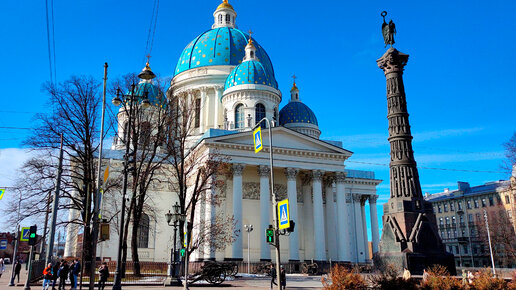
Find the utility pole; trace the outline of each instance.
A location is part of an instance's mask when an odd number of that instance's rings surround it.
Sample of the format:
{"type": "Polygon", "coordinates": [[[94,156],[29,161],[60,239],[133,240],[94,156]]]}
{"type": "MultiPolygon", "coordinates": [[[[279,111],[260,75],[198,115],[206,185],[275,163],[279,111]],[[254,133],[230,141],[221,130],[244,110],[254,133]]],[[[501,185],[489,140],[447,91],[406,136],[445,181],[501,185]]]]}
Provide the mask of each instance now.
{"type": "MultiPolygon", "coordinates": [[[[90,265],[90,276],[95,273],[96,265],[96,253],[98,240],[99,224],[99,219],[101,192],[101,174],[103,142],[104,128],[104,124],[106,101],[106,92],[107,72],[108,64],[107,61],[104,65],[103,92],[102,108],[101,121],[100,142],[99,147],[99,154],[97,168],[97,190],[96,195],[94,199],[93,216],[92,246],[91,251],[93,260],[90,265]]],[[[94,279],[90,278],[89,289],[93,290],[95,282],[94,279]]]]}
{"type": "Polygon", "coordinates": [[[492,264],[492,268],[493,276],[497,275],[496,274],[494,259],[492,247],[490,235],[488,222],[488,218],[486,210],[484,210],[484,216],[488,240],[490,251],[491,260],[492,264]]]}
{"type": "Polygon", "coordinates": [[[47,247],[45,261],[45,265],[51,262],[53,254],[53,250],[54,238],[56,227],[56,222],[59,202],[59,198],[61,182],[62,169],[63,157],[63,135],[61,132],[60,139],[60,152],[58,164],[58,168],[56,184],[56,188],[54,194],[53,202],[51,219],[51,223],[49,235],[49,239],[47,247]]]}

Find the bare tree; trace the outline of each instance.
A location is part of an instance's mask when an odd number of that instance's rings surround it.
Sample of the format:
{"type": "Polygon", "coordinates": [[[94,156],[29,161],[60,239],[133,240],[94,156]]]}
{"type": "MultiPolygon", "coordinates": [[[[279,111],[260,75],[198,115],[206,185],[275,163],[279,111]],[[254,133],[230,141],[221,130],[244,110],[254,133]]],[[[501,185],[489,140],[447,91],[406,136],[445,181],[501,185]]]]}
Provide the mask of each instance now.
{"type": "Polygon", "coordinates": [[[24,192],[24,198],[21,204],[22,212],[20,219],[24,219],[30,216],[39,215],[49,210],[48,202],[45,198],[54,190],[57,167],[58,150],[60,143],[60,134],[63,134],[64,153],[63,171],[61,185],[59,209],[72,210],[81,213],[74,219],[62,222],[83,226],[83,254],[87,261],[93,261],[92,252],[91,226],[93,210],[91,204],[96,201],[96,186],[95,182],[96,170],[95,161],[99,143],[100,104],[101,96],[99,91],[100,83],[91,77],[82,76],[78,77],[74,76],[56,86],[49,83],[45,84],[43,89],[50,95],[46,113],[36,115],[34,132],[23,144],[37,151],[39,155],[26,162],[20,170],[21,176],[17,183],[18,189],[24,192]]]}
{"type": "MultiPolygon", "coordinates": [[[[174,130],[168,130],[170,134],[166,149],[171,156],[168,174],[172,191],[177,194],[181,213],[186,215],[186,227],[184,222],[180,222],[179,229],[186,229],[187,235],[186,261],[195,250],[202,252],[207,249],[216,250],[222,249],[233,242],[240,232],[236,228],[233,216],[225,215],[221,213],[217,215],[212,219],[202,219],[198,212],[203,203],[207,206],[219,206],[222,198],[216,193],[216,189],[223,187],[231,169],[228,163],[228,157],[204,146],[202,142],[193,136],[198,125],[199,111],[195,99],[182,94],[174,95],[169,94],[170,112],[170,125],[174,130]],[[206,246],[203,251],[202,246],[206,246]]],[[[183,244],[185,238],[182,234],[180,239],[183,244]]]]}
{"type": "MultiPolygon", "coordinates": [[[[508,213],[503,204],[499,204],[492,209],[488,210],[488,218],[489,230],[495,263],[499,264],[503,267],[510,267],[516,260],[516,238],[515,227],[512,221],[512,217],[508,213]]],[[[479,238],[484,245],[484,248],[489,251],[489,243],[485,221],[483,218],[476,222],[479,238]]]]}
{"type": "Polygon", "coordinates": [[[503,144],[505,148],[505,153],[506,159],[503,164],[503,168],[509,172],[513,171],[513,166],[516,166],[516,132],[514,132],[513,135],[507,142],[503,144]]]}

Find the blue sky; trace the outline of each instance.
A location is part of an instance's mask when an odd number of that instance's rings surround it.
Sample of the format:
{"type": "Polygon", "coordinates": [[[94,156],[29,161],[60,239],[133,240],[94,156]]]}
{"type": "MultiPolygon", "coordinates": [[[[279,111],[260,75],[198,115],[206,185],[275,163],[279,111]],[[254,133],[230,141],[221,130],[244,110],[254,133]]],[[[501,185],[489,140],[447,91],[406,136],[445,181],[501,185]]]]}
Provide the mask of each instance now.
{"type": "MultiPolygon", "coordinates": [[[[350,169],[373,170],[383,182],[378,188],[381,204],[387,200],[389,191],[388,178],[389,149],[387,137],[385,78],[375,62],[385,51],[380,31],[382,10],[387,10],[397,27],[395,48],[410,55],[404,77],[415,149],[423,191],[433,193],[442,191],[446,187],[454,189],[458,180],[477,185],[489,181],[508,178],[506,173],[499,173],[503,156],[502,143],[508,140],[516,129],[514,117],[516,102],[514,87],[515,79],[516,23],[514,19],[515,1],[272,1],[230,1],[237,12],[237,25],[242,31],[253,30],[253,36],[267,51],[273,63],[277,80],[284,97],[282,105],[287,103],[293,74],[297,74],[301,100],[312,108],[318,118],[323,139],[342,140],[345,148],[355,153],[347,165],[350,169]],[[489,171],[498,173],[481,173],[454,171],[449,169],[489,171]],[[447,170],[424,169],[439,168],[447,170]]],[[[130,72],[139,72],[144,65],[147,36],[154,1],[109,1],[105,0],[73,1],[54,0],[56,73],[59,82],[73,75],[92,75],[101,81],[104,62],[109,62],[109,80],[130,72]]],[[[42,83],[49,80],[49,70],[44,1],[7,1],[0,12],[4,25],[1,25],[3,65],[0,73],[4,83],[0,113],[0,127],[31,127],[34,113],[45,112],[47,96],[41,92],[42,83]]],[[[161,76],[171,76],[182,49],[199,34],[211,28],[213,20],[212,13],[221,1],[194,0],[190,1],[161,1],[151,60],[152,70],[161,76]]],[[[20,144],[28,131],[0,128],[0,159],[3,169],[0,173],[0,186],[11,186],[17,167],[26,156],[20,144]]]]}

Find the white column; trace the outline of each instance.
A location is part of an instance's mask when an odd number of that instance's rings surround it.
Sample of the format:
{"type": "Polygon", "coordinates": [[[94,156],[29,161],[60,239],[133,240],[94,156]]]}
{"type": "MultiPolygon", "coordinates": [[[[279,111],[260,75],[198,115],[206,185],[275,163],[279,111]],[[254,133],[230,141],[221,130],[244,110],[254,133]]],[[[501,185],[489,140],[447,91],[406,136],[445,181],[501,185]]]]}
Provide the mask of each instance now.
{"type": "MultiPolygon", "coordinates": [[[[285,174],[287,178],[287,193],[289,201],[289,207],[290,219],[299,225],[300,225],[298,217],[298,210],[297,195],[296,180],[299,170],[294,168],[285,168],[285,174]]],[[[289,235],[289,261],[299,261],[299,240],[298,229],[289,235]]]]}
{"type": "Polygon", "coordinates": [[[234,242],[232,246],[232,260],[243,260],[242,240],[242,236],[244,233],[242,218],[242,173],[244,168],[244,164],[233,164],[233,214],[235,221],[236,226],[236,230],[239,230],[239,233],[234,242]]]}
{"type": "MultiPolygon", "coordinates": [[[[216,191],[215,187],[216,177],[214,176],[212,180],[213,185],[211,189],[206,191],[205,214],[205,226],[207,229],[205,234],[212,235],[212,228],[216,221],[216,212],[215,201],[214,197],[216,196],[216,191]]],[[[205,244],[204,259],[207,260],[215,260],[215,246],[211,243],[212,239],[210,237],[205,244]]]]}
{"type": "MultiPolygon", "coordinates": [[[[78,253],[76,253],[77,240],[78,232],[78,225],[74,223],[69,223],[66,227],[66,239],[64,252],[64,256],[65,258],[72,257],[76,257],[78,253]]],[[[79,219],[79,211],[75,209],[69,209],[69,215],[68,219],[69,221],[73,221],[79,219]]]]}
{"type": "Polygon", "coordinates": [[[363,195],[361,202],[361,209],[362,221],[363,233],[364,237],[363,240],[364,244],[365,254],[366,259],[370,259],[369,258],[368,252],[369,254],[368,239],[367,226],[365,208],[365,203],[368,196],[363,195]]]}
{"type": "Polygon", "coordinates": [[[337,236],[335,216],[335,209],[333,193],[333,182],[328,182],[325,187],[326,199],[326,234],[328,254],[328,258],[334,261],[338,260],[337,245],[337,236]]]}
{"type": "Polygon", "coordinates": [[[371,228],[372,234],[372,248],[373,254],[377,252],[378,252],[379,240],[379,235],[378,218],[377,213],[376,202],[378,198],[378,195],[372,195],[369,197],[370,209],[371,228]]]}
{"type": "Polygon", "coordinates": [[[346,232],[350,238],[349,239],[348,247],[350,256],[350,261],[355,262],[357,262],[357,257],[358,257],[357,253],[356,244],[356,235],[354,219],[354,213],[353,194],[349,192],[346,191],[345,198],[346,203],[347,213],[348,228],[346,232]]]}
{"type": "Polygon", "coordinates": [[[364,240],[363,242],[364,236],[362,222],[361,204],[362,194],[353,194],[354,211],[355,229],[355,241],[356,241],[355,245],[357,258],[357,262],[365,262],[365,257],[364,240]]]}
{"type": "MultiPolygon", "coordinates": [[[[304,184],[302,188],[303,194],[304,220],[304,224],[303,228],[304,232],[304,260],[309,260],[314,259],[314,241],[313,236],[314,238],[313,213],[312,194],[312,190],[309,184],[304,184]]],[[[301,227],[299,226],[296,228],[300,229],[301,227]]]]}
{"type": "Polygon", "coordinates": [[[221,101],[223,89],[223,87],[217,86],[213,89],[215,89],[214,111],[214,121],[213,119],[214,124],[213,127],[215,128],[219,128],[220,123],[219,120],[219,107],[223,106],[222,105],[221,101]]]}
{"type": "Polygon", "coordinates": [[[265,238],[265,234],[266,230],[270,224],[270,210],[271,206],[270,197],[270,187],[269,183],[270,171],[269,167],[261,165],[258,169],[258,171],[260,178],[260,261],[270,261],[271,257],[271,249],[265,238]]]}
{"type": "Polygon", "coordinates": [[[324,219],[322,193],[322,180],[323,172],[318,170],[312,172],[313,199],[313,207],[314,229],[314,242],[315,252],[314,259],[318,261],[326,261],[326,254],[325,227],[324,219]]]}
{"type": "Polygon", "coordinates": [[[206,113],[206,105],[205,103],[207,102],[206,93],[206,88],[202,87],[200,90],[201,94],[200,109],[200,121],[199,132],[200,134],[204,134],[206,126],[206,117],[205,119],[206,113]]]}
{"type": "Polygon", "coordinates": [[[351,261],[351,255],[349,247],[350,239],[349,233],[348,210],[346,203],[346,199],[345,186],[344,182],[345,180],[345,172],[338,172],[336,173],[337,215],[337,232],[339,237],[338,240],[338,261],[351,261]]]}
{"type": "MultiPolygon", "coordinates": [[[[194,226],[192,232],[193,237],[197,236],[200,234],[204,235],[206,230],[205,217],[206,203],[205,196],[201,196],[200,203],[196,206],[194,219],[194,226]]],[[[204,248],[205,244],[200,242],[198,251],[193,252],[193,258],[198,261],[202,261],[204,257],[204,248]]]]}

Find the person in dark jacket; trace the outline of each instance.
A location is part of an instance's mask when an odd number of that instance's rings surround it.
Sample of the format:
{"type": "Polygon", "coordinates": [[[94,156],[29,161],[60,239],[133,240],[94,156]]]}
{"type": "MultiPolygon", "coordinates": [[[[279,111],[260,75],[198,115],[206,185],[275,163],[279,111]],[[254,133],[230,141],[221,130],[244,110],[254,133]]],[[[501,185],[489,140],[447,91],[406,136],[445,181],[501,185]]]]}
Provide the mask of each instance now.
{"type": "Polygon", "coordinates": [[[56,290],[55,286],[58,278],[58,271],[60,267],[60,263],[58,260],[53,267],[52,275],[52,290],[56,290]]]}
{"type": "Polygon", "coordinates": [[[275,281],[277,275],[276,270],[274,266],[274,265],[271,264],[271,267],[270,272],[271,278],[270,289],[273,289],[273,285],[277,285],[277,283],[275,281]]]}
{"type": "Polygon", "coordinates": [[[80,263],[78,259],[75,259],[71,267],[70,268],[70,278],[72,286],[73,287],[71,289],[75,290],[77,287],[77,278],[81,271],[81,267],[80,263]]]}
{"type": "Polygon", "coordinates": [[[280,272],[280,283],[281,289],[286,289],[286,273],[284,268],[282,264],[280,272]]]}
{"type": "Polygon", "coordinates": [[[21,264],[19,260],[17,260],[15,266],[15,273],[14,278],[18,277],[17,278],[17,283],[19,283],[20,278],[21,264]]]}
{"type": "Polygon", "coordinates": [[[43,285],[43,290],[47,290],[50,286],[51,280],[52,282],[53,276],[52,271],[53,271],[51,263],[48,263],[47,267],[44,268],[43,273],[44,278],[43,285]]]}
{"type": "Polygon", "coordinates": [[[106,262],[103,262],[99,269],[99,274],[100,278],[98,288],[100,290],[104,290],[105,286],[105,282],[106,283],[109,276],[109,270],[106,262]]]}
{"type": "Polygon", "coordinates": [[[61,263],[58,271],[59,281],[58,289],[61,290],[65,290],[66,282],[66,280],[68,276],[69,268],[68,264],[65,260],[61,260],[61,263]]]}

